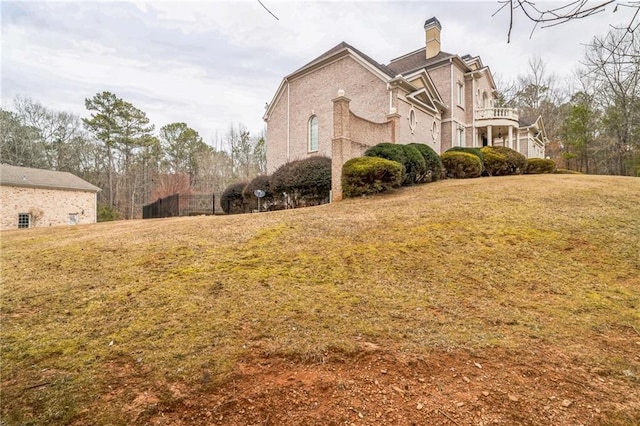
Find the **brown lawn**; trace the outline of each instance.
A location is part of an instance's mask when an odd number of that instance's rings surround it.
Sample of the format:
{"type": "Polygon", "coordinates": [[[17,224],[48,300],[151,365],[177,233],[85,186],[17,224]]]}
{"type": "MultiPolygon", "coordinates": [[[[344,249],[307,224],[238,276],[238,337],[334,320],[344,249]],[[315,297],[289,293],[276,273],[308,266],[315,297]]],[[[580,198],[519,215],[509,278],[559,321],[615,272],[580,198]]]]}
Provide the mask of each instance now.
{"type": "Polygon", "coordinates": [[[640,178],[569,175],[536,175],[447,181],[404,189],[387,195],[298,210],[224,217],[191,217],[2,232],[1,237],[1,423],[9,425],[206,425],[495,425],[640,425],[640,178]]]}

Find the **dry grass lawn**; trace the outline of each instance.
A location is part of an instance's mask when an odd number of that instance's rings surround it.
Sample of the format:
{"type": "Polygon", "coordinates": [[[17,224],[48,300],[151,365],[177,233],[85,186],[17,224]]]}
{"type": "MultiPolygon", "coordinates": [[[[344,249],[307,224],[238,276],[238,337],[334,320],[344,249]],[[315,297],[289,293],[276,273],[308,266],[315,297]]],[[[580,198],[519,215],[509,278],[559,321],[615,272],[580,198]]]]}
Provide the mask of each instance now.
{"type": "MultiPolygon", "coordinates": [[[[291,211],[220,217],[196,217],[105,223],[96,225],[2,232],[1,237],[1,416],[3,425],[102,424],[242,424],[243,419],[204,398],[240,388],[240,366],[258,362],[317,369],[351,364],[373,347],[379,359],[425,359],[439,354],[453,356],[505,356],[496,362],[506,371],[524,361],[554,355],[548,365],[569,365],[590,383],[602,383],[609,396],[601,398],[584,390],[582,412],[575,406],[560,407],[551,420],[532,411],[517,421],[522,424],[640,424],[640,179],[573,175],[537,175],[446,181],[399,190],[392,194],[291,211]],[[206,404],[210,417],[207,423],[188,414],[202,413],[206,404]]],[[[381,411],[377,421],[352,407],[341,412],[338,408],[323,414],[324,424],[357,422],[404,424],[397,413],[381,411]]],[[[318,424],[299,414],[288,421],[276,417],[283,410],[275,399],[243,424],[318,424]]],[[[434,407],[431,413],[445,424],[482,424],[480,414],[458,413],[434,407]]],[[[327,385],[332,393],[350,388],[346,382],[327,385]]],[[[495,419],[507,424],[514,421],[511,413],[495,419]]],[[[442,372],[431,369],[432,379],[442,372]]]]}

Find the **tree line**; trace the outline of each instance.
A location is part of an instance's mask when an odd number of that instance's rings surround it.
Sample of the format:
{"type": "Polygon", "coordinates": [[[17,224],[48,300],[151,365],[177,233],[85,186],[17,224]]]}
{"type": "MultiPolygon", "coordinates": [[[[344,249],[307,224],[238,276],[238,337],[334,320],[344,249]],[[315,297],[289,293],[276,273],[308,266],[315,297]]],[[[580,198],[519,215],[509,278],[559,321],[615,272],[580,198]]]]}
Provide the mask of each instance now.
{"type": "Polygon", "coordinates": [[[101,188],[98,194],[99,219],[105,220],[117,218],[140,218],[143,205],[172,194],[213,193],[219,195],[231,182],[247,181],[266,170],[266,143],[264,135],[253,136],[243,124],[231,125],[220,142],[226,149],[217,149],[206,143],[196,130],[181,122],[167,124],[156,132],[145,112],[110,92],[104,91],[84,101],[89,116],[84,118],[66,112],[54,111],[29,98],[19,97],[14,98],[14,111],[0,109],[0,161],[6,164],[70,172],[101,188]]]}
{"type": "Polygon", "coordinates": [[[640,38],[626,30],[613,28],[604,36],[596,36],[586,48],[585,55],[572,80],[563,83],[546,71],[546,65],[541,58],[530,59],[528,73],[511,82],[498,82],[500,95],[498,101],[499,106],[519,108],[521,117],[533,117],[542,116],[549,141],[545,153],[561,167],[585,173],[640,176],[640,38]]]}

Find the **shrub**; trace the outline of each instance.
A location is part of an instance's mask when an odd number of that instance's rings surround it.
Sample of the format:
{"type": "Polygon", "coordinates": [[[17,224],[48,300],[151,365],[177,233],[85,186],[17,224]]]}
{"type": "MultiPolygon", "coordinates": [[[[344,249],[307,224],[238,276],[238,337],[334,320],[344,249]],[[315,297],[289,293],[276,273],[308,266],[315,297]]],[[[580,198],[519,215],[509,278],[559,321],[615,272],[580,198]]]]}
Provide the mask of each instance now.
{"type": "Polygon", "coordinates": [[[404,166],[403,179],[402,185],[410,185],[421,181],[426,174],[426,163],[421,153],[414,147],[408,145],[385,143],[380,143],[370,148],[365,152],[364,156],[383,158],[400,163],[404,166]]]}
{"type": "Polygon", "coordinates": [[[221,196],[220,204],[221,204],[223,211],[227,214],[237,214],[246,212],[247,206],[244,201],[243,194],[243,190],[247,183],[242,182],[231,185],[225,189],[221,196]]]}
{"type": "Polygon", "coordinates": [[[536,158],[530,158],[526,160],[526,168],[525,173],[530,174],[535,174],[554,173],[556,169],[556,166],[554,161],[550,159],[536,158]]]}
{"type": "Polygon", "coordinates": [[[120,216],[118,211],[114,208],[104,204],[99,203],[97,213],[97,222],[104,222],[118,220],[120,216]]]}
{"type": "Polygon", "coordinates": [[[286,195],[288,202],[291,207],[297,207],[321,204],[327,201],[331,188],[331,159],[323,156],[313,156],[305,159],[293,161],[283,165],[272,174],[269,182],[270,188],[274,196],[282,196],[286,195]]]}
{"type": "Polygon", "coordinates": [[[557,174],[583,174],[580,172],[567,169],[559,168],[557,169],[556,169],[554,173],[557,174]]]}
{"type": "Polygon", "coordinates": [[[427,174],[425,178],[424,182],[431,182],[436,181],[441,179],[445,173],[440,156],[432,148],[425,144],[413,143],[408,146],[412,146],[418,150],[422,155],[425,161],[427,174]]]}
{"type": "Polygon", "coordinates": [[[481,148],[467,147],[453,147],[449,149],[445,152],[464,152],[472,154],[478,156],[483,163],[484,165],[484,155],[481,148]]]}
{"type": "Polygon", "coordinates": [[[377,157],[358,157],[347,161],[343,166],[342,173],[342,185],[344,197],[353,197],[361,195],[380,193],[400,186],[403,178],[403,165],[397,162],[377,157]]]}
{"type": "Polygon", "coordinates": [[[500,154],[495,151],[487,149],[488,147],[483,147],[484,161],[484,167],[485,173],[491,176],[500,176],[508,174],[508,168],[507,159],[505,155],[500,154]]]}
{"type": "Polygon", "coordinates": [[[482,152],[486,158],[487,153],[492,153],[504,156],[506,163],[506,172],[498,171],[493,176],[508,174],[506,175],[522,174],[526,169],[526,157],[518,152],[508,147],[494,146],[487,146],[482,148],[482,152]]]}
{"type": "Polygon", "coordinates": [[[270,176],[266,175],[257,176],[243,188],[242,196],[243,194],[244,203],[252,208],[257,208],[258,204],[258,200],[254,193],[258,189],[265,191],[265,196],[260,199],[260,210],[269,210],[270,207],[273,207],[274,201],[274,197],[269,185],[270,176]]]}
{"type": "Polygon", "coordinates": [[[450,151],[442,154],[442,162],[447,172],[447,176],[451,178],[469,178],[480,177],[482,173],[482,162],[478,156],[467,152],[450,151]]]}

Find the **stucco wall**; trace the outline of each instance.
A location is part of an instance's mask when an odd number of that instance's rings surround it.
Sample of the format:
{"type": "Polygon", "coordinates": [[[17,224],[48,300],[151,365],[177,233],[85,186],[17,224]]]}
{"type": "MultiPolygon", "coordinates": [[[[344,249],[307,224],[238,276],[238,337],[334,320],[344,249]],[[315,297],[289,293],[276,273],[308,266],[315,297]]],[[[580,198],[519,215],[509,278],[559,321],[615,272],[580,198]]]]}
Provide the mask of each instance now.
{"type": "Polygon", "coordinates": [[[0,184],[0,229],[18,229],[18,213],[30,213],[32,217],[30,227],[43,227],[69,225],[69,214],[78,214],[78,224],[96,223],[96,194],[92,192],[4,186],[0,184]]]}
{"type": "MultiPolygon", "coordinates": [[[[311,155],[331,156],[331,149],[333,109],[332,100],[340,89],[345,90],[345,96],[351,99],[350,108],[352,112],[361,117],[374,122],[384,122],[389,111],[389,99],[386,83],[351,57],[347,56],[294,79],[289,82],[289,124],[290,152],[289,158],[291,161],[305,158],[311,155]],[[313,114],[318,118],[318,151],[310,153],[308,149],[308,121],[313,114]]],[[[287,138],[287,88],[285,87],[267,122],[267,173],[273,173],[278,167],[286,162],[287,138]]]]}

